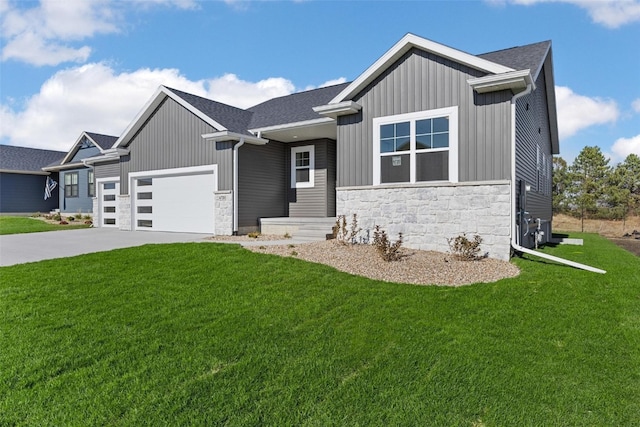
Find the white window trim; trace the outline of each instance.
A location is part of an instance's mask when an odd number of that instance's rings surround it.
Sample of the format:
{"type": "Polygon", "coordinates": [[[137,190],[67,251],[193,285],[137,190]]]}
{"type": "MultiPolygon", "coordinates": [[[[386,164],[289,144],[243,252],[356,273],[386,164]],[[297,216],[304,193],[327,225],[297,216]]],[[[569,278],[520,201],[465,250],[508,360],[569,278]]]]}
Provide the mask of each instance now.
{"type": "Polygon", "coordinates": [[[314,187],[315,167],[315,145],[308,145],[306,146],[291,147],[291,188],[310,188],[314,187]],[[309,182],[296,182],[296,154],[301,152],[309,152],[309,182]]]}
{"type": "MultiPolygon", "coordinates": [[[[448,116],[450,125],[449,130],[449,163],[448,167],[449,171],[449,179],[441,182],[458,182],[458,106],[450,107],[437,109],[375,118],[373,120],[373,185],[391,185],[391,183],[381,183],[380,156],[380,126],[386,124],[391,124],[406,121],[411,121],[411,150],[400,154],[410,154],[410,183],[415,184],[416,153],[415,146],[415,121],[425,119],[448,116]]],[[[428,151],[446,151],[443,149],[441,150],[436,149],[428,151]]],[[[392,153],[396,155],[399,153],[392,153]]]]}

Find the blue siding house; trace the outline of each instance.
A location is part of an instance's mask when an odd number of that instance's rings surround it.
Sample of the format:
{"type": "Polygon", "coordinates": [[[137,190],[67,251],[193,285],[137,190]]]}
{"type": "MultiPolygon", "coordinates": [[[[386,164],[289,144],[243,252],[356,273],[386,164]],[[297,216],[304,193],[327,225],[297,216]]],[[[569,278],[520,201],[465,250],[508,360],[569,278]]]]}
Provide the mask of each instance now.
{"type": "Polygon", "coordinates": [[[59,161],[65,156],[64,152],[23,147],[0,145],[0,214],[29,214],[37,212],[48,212],[58,208],[57,190],[54,190],[53,196],[45,200],[44,193],[47,177],[58,182],[58,172],[46,172],[41,169],[53,162],[59,161]]]}
{"type": "Polygon", "coordinates": [[[58,195],[61,214],[92,213],[93,207],[93,200],[96,196],[94,168],[86,163],[86,159],[95,158],[100,156],[113,145],[117,137],[88,132],[83,132],[63,158],[49,165],[42,170],[49,172],[55,172],[59,174],[59,188],[58,195]]]}

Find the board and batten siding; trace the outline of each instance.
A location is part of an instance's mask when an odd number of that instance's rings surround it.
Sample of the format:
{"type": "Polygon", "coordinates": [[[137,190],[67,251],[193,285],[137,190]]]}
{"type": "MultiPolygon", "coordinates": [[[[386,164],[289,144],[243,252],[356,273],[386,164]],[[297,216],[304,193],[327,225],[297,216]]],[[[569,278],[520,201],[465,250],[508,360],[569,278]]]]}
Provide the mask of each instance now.
{"type": "Polygon", "coordinates": [[[466,81],[470,78],[481,77],[484,73],[414,47],[352,99],[363,107],[358,114],[338,117],[337,170],[337,187],[373,185],[373,118],[458,106],[459,146],[459,181],[481,181],[510,179],[510,111],[511,91],[506,91],[484,94],[476,94],[466,81]]]}
{"type": "Polygon", "coordinates": [[[232,152],[233,142],[224,142],[216,143],[204,140],[201,135],[216,132],[214,128],[177,103],[172,99],[167,97],[156,110],[129,143],[130,153],[121,158],[120,183],[120,193],[124,195],[129,193],[129,186],[128,177],[130,173],[135,172],[218,164],[218,190],[232,190],[232,152]]]}
{"type": "Polygon", "coordinates": [[[110,162],[96,163],[94,166],[94,173],[95,179],[118,177],[120,176],[120,164],[119,160],[115,160],[110,162]]]}
{"type": "Polygon", "coordinates": [[[330,183],[335,181],[335,166],[330,165],[335,162],[335,155],[330,156],[332,150],[328,147],[333,144],[335,147],[335,142],[327,139],[318,140],[304,141],[293,144],[288,144],[286,152],[287,170],[287,179],[286,186],[288,190],[288,197],[289,217],[328,217],[335,216],[335,184],[333,185],[334,189],[332,198],[328,195],[330,183]],[[291,148],[306,145],[314,145],[314,187],[310,188],[291,188],[291,148]]]}
{"type": "Polygon", "coordinates": [[[545,76],[543,70],[535,82],[537,89],[530,94],[517,100],[516,105],[516,118],[518,125],[516,131],[516,179],[525,181],[530,189],[526,194],[526,204],[525,208],[533,218],[540,218],[547,221],[552,220],[552,204],[551,181],[552,155],[550,127],[547,111],[547,99],[545,89],[545,76]],[[548,159],[543,163],[548,169],[545,176],[545,170],[539,169],[538,148],[541,155],[545,155],[548,159]],[[539,172],[544,176],[538,176],[539,172]]]}
{"type": "MultiPolygon", "coordinates": [[[[78,169],[74,169],[64,170],[59,172],[59,187],[54,191],[59,191],[59,208],[61,213],[90,213],[93,209],[93,196],[89,196],[88,177],[89,168],[80,168],[78,169]],[[78,172],[78,197],[65,197],[65,175],[78,172]]],[[[94,184],[95,182],[95,175],[94,177],[94,184]]]]}
{"type": "Polygon", "coordinates": [[[280,217],[287,216],[286,190],[288,166],[285,162],[285,150],[289,148],[285,144],[275,141],[271,141],[264,146],[246,144],[239,148],[238,205],[238,226],[242,233],[259,229],[259,218],[280,217]]]}

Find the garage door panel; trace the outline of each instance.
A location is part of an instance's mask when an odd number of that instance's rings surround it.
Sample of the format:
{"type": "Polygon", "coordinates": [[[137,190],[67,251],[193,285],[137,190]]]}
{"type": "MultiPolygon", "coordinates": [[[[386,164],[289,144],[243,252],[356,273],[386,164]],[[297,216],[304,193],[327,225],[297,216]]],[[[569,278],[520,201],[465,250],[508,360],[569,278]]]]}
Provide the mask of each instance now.
{"type": "Polygon", "coordinates": [[[136,222],[139,229],[150,229],[160,231],[210,233],[214,233],[214,203],[215,177],[213,173],[154,177],[146,185],[137,187],[137,193],[151,193],[148,199],[139,200],[136,215],[136,222]],[[140,213],[140,207],[144,211],[140,213]]]}

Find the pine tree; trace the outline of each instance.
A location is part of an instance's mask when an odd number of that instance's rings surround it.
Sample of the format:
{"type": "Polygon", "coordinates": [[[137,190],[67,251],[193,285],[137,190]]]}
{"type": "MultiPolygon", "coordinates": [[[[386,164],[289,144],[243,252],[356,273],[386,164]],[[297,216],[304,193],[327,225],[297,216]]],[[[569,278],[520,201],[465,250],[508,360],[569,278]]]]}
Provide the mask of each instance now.
{"type": "Polygon", "coordinates": [[[618,164],[610,175],[607,184],[607,200],[609,207],[614,211],[616,218],[623,218],[623,228],[626,223],[626,219],[629,212],[640,207],[640,157],[634,154],[630,154],[622,163],[618,164]]]}
{"type": "Polygon", "coordinates": [[[599,147],[592,147],[586,146],[580,153],[569,168],[569,176],[570,182],[569,191],[571,203],[577,207],[580,213],[582,231],[584,231],[584,219],[586,213],[593,213],[597,212],[598,208],[606,203],[604,197],[607,180],[612,168],[608,165],[609,160],[604,157],[599,147]]]}

